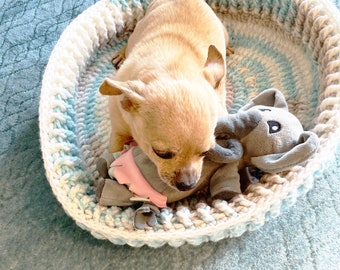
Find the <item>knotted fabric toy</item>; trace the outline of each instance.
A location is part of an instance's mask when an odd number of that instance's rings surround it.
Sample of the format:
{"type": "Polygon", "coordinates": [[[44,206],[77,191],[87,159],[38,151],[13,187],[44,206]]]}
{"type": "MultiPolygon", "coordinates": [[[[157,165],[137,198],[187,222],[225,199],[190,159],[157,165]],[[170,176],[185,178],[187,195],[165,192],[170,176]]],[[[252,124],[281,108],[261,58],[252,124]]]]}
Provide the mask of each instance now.
{"type": "MultiPolygon", "coordinates": [[[[223,163],[218,163],[207,160],[204,162],[201,177],[194,189],[187,191],[180,191],[162,181],[158,174],[157,168],[152,162],[141,150],[138,146],[134,146],[126,150],[113,154],[105,154],[97,160],[97,169],[100,175],[100,178],[97,184],[97,190],[96,195],[98,203],[104,206],[129,206],[143,204],[136,210],[134,220],[134,227],[138,229],[143,229],[148,225],[153,227],[156,223],[156,216],[159,212],[159,208],[165,208],[168,204],[180,200],[189,196],[197,191],[206,187],[209,185],[209,181],[220,167],[226,165],[223,163]]],[[[240,144],[237,140],[228,140],[228,144],[230,153],[229,158],[233,161],[239,160],[242,155],[242,148],[240,144]]]]}

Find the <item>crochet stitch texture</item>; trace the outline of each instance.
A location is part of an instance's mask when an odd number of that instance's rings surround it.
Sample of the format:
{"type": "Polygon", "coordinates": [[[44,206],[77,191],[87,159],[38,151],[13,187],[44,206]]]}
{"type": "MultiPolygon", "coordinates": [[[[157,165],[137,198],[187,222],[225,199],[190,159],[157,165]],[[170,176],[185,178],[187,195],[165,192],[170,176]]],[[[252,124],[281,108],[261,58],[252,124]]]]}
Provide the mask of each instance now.
{"type": "Polygon", "coordinates": [[[265,175],[258,184],[251,185],[247,193],[236,197],[229,204],[224,201],[215,201],[210,205],[205,197],[200,194],[169,206],[161,211],[159,224],[147,230],[137,231],[133,229],[133,208],[103,207],[95,202],[94,180],[98,178],[95,163],[96,158],[108,150],[110,126],[107,99],[98,93],[98,88],[104,78],[113,76],[115,72],[110,59],[126,42],[137,21],[142,18],[149,1],[101,0],[81,14],[65,29],[51,55],[43,78],[39,111],[41,145],[47,177],[55,195],[67,214],[71,216],[81,228],[86,229],[99,239],[107,239],[116,244],[126,244],[136,247],[144,245],[159,247],[165,244],[177,247],[186,243],[197,245],[207,241],[216,241],[228,237],[236,237],[248,230],[257,229],[269,219],[277,216],[313,186],[313,177],[322,171],[334,150],[340,134],[340,24],[333,12],[340,18],[339,12],[331,11],[322,1],[304,0],[289,1],[285,0],[252,0],[207,1],[227,28],[230,36],[230,44],[236,52],[227,59],[227,104],[229,111],[233,113],[264,89],[275,87],[283,92],[289,104],[289,110],[297,116],[305,128],[313,131],[320,137],[320,147],[315,157],[304,166],[296,166],[286,173],[279,175],[265,175]]]}

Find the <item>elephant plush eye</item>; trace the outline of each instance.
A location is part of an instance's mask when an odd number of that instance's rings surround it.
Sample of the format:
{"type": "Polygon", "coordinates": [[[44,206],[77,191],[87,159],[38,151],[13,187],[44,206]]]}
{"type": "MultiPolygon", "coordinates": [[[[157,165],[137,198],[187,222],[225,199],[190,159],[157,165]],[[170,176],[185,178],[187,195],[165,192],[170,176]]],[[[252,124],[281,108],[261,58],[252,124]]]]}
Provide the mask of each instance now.
{"type": "Polygon", "coordinates": [[[281,130],[281,126],[280,123],[279,123],[276,121],[267,121],[267,123],[269,127],[269,132],[270,134],[279,132],[281,130]]]}

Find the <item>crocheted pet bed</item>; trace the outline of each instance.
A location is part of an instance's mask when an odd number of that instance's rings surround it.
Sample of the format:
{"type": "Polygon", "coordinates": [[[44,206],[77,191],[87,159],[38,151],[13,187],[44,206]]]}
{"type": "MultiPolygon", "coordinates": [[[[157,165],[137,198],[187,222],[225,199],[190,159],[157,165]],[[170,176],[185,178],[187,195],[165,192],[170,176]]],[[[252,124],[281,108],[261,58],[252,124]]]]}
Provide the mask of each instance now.
{"type": "Polygon", "coordinates": [[[104,78],[115,75],[115,70],[111,63],[111,58],[126,42],[137,21],[142,18],[149,1],[101,0],[78,16],[66,29],[51,54],[43,79],[40,106],[40,130],[42,151],[47,178],[55,195],[65,210],[81,228],[88,230],[97,238],[107,239],[116,244],[126,244],[137,247],[144,245],[159,247],[167,243],[176,247],[186,243],[197,245],[206,241],[216,241],[228,237],[237,237],[246,231],[259,228],[270,218],[278,216],[282,210],[294,203],[298,197],[308,191],[313,186],[313,177],[323,169],[327,160],[331,156],[339,139],[340,127],[340,27],[337,21],[340,16],[318,1],[253,0],[207,1],[228,29],[230,37],[230,44],[236,52],[227,59],[228,71],[228,110],[233,113],[264,89],[275,87],[283,92],[293,113],[299,118],[305,129],[314,131],[320,138],[319,153],[304,167],[296,166],[286,173],[279,175],[264,175],[259,183],[251,185],[246,193],[235,197],[232,202],[216,201],[210,206],[204,196],[196,196],[171,205],[161,211],[156,227],[144,230],[133,230],[133,208],[103,207],[96,203],[94,182],[98,177],[95,164],[96,158],[108,150],[110,126],[107,98],[98,94],[98,88],[104,78]]]}

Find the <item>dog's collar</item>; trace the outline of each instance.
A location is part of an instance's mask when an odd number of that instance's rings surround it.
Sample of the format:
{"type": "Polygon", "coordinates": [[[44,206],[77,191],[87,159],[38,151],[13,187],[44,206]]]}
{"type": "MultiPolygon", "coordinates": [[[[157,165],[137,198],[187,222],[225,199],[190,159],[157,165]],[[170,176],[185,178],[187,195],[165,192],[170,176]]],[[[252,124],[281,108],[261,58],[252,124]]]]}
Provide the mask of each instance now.
{"type": "Polygon", "coordinates": [[[144,198],[149,200],[157,206],[161,208],[166,208],[167,197],[157,191],[149,184],[140,171],[134,160],[133,151],[134,147],[132,147],[128,150],[123,152],[120,157],[115,160],[110,167],[114,168],[113,174],[118,183],[127,185],[130,191],[133,192],[136,197],[144,198]]]}

